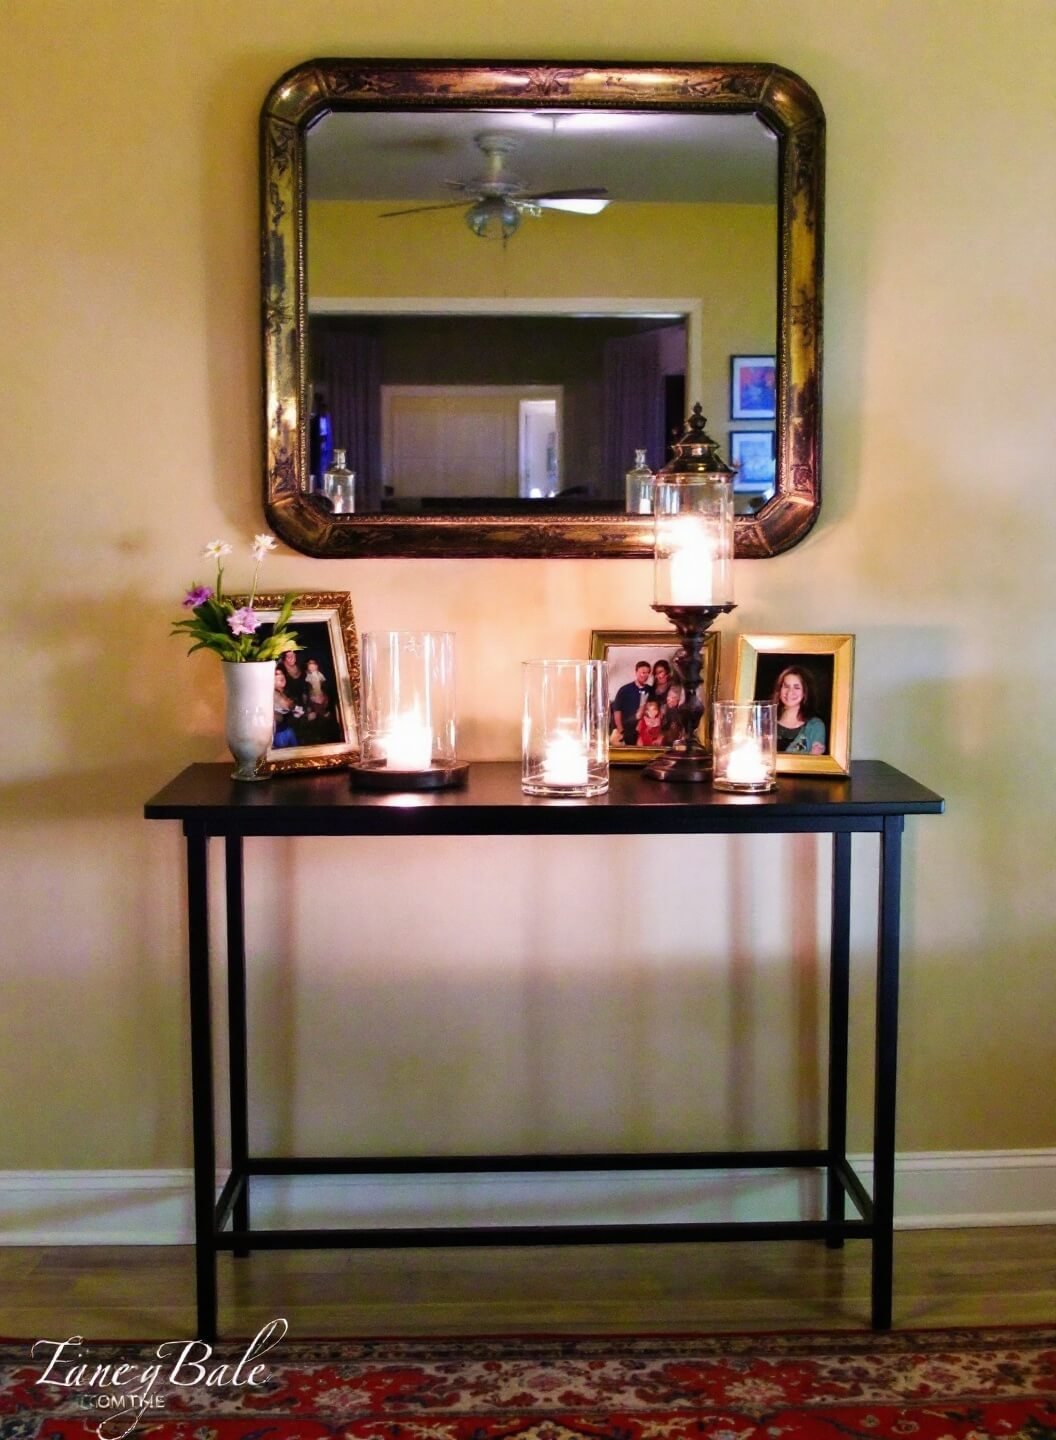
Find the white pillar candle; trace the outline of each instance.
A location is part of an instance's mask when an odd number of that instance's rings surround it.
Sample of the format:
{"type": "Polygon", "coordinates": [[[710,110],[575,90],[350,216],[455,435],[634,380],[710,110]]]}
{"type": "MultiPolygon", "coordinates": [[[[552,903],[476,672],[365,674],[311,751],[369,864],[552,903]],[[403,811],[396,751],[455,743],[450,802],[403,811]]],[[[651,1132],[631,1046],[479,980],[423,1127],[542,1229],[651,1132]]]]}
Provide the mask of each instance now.
{"type": "Polygon", "coordinates": [[[423,771],[431,768],[432,758],[432,732],[430,727],[423,723],[418,712],[397,716],[392,722],[382,741],[387,768],[407,771],[423,771]]]}
{"type": "Polygon", "coordinates": [[[669,563],[669,591],[672,605],[696,605],[707,606],[714,603],[714,579],[715,547],[713,538],[699,521],[676,523],[669,563]]]}
{"type": "Polygon", "coordinates": [[[588,757],[583,743],[573,737],[559,736],[547,742],[543,764],[543,782],[555,786],[574,786],[585,785],[588,780],[588,757]]]}
{"type": "Polygon", "coordinates": [[[741,737],[734,742],[726,763],[725,778],[730,784],[752,785],[765,784],[769,778],[769,769],[764,759],[760,743],[752,737],[741,737]]]}

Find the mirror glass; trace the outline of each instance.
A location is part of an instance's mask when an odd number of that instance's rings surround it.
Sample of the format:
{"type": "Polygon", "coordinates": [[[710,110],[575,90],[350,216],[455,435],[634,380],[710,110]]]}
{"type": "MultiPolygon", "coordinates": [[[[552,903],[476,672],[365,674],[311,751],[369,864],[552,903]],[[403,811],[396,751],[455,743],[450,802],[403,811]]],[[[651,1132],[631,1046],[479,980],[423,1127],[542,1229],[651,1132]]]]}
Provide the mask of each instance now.
{"type": "MultiPolygon", "coordinates": [[[[729,431],[758,432],[768,454],[777,419],[770,394],[770,419],[729,419],[732,354],[774,356],[777,338],[777,137],[755,116],[573,111],[444,111],[428,113],[329,113],[312,126],[306,141],[308,366],[311,400],[310,487],[320,491],[332,448],[342,448],[355,475],[355,513],[525,513],[547,502],[553,511],[622,512],[627,474],[640,448],[653,471],[667,462],[687,411],[687,395],[701,401],[723,453],[730,455],[729,431]],[[479,236],[471,223],[506,200],[509,210],[479,236]],[[557,199],[523,202],[518,195],[555,195],[557,199]]],[[[736,477],[737,509],[754,511],[774,494],[773,469],[736,477]]]]}
{"type": "Polygon", "coordinates": [[[819,500],[817,465],[822,115],[804,82],[773,66],[623,67],[619,70],[327,60],[297,67],[273,87],[262,116],[267,512],[278,534],[309,554],[646,555],[652,532],[627,476],[641,450],[649,470],[664,466],[692,405],[700,401],[721,454],[734,465],[739,555],[764,556],[788,547],[811,528],[819,500]]]}

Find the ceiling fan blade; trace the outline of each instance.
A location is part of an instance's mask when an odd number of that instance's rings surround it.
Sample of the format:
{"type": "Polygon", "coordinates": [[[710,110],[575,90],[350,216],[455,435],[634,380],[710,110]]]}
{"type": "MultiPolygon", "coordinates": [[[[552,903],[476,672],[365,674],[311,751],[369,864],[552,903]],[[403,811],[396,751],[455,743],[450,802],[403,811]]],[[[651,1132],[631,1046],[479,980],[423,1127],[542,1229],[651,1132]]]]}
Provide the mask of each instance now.
{"type": "Polygon", "coordinates": [[[580,187],[575,189],[552,190],[545,192],[518,194],[516,198],[534,202],[586,199],[608,199],[609,193],[605,187],[580,187]]]}
{"type": "Polygon", "coordinates": [[[540,210],[555,210],[577,214],[594,215],[601,213],[610,203],[609,199],[592,198],[582,198],[574,199],[570,198],[559,200],[539,200],[532,203],[540,210]]]}
{"type": "Polygon", "coordinates": [[[464,208],[465,204],[463,200],[439,204],[415,207],[391,212],[383,212],[377,218],[390,218],[452,208],[464,208]]]}

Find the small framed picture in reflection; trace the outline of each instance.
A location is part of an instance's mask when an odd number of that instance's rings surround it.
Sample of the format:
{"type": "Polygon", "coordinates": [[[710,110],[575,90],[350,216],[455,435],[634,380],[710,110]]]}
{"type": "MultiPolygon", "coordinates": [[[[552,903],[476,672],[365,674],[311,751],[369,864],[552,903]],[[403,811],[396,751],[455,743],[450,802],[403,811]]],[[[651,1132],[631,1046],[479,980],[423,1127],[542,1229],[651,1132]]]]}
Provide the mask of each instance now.
{"type": "Polygon", "coordinates": [[[766,420],[776,418],[776,365],[774,356],[733,355],[731,359],[731,418],[745,420],[766,420]]]}
{"type": "Polygon", "coordinates": [[[729,435],[729,450],[730,462],[736,469],[733,486],[735,492],[772,492],[775,484],[776,462],[775,433],[767,430],[737,431],[730,430],[729,435]]]}

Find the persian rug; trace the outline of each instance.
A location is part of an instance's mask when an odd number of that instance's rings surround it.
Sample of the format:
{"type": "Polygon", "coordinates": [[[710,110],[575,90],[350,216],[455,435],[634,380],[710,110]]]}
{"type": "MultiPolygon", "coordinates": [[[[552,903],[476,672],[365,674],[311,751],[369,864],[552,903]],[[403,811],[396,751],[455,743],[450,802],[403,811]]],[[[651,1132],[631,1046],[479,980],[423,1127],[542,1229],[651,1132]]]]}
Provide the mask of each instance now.
{"type": "Polygon", "coordinates": [[[770,1335],[302,1341],[286,1338],[284,1322],[282,1333],[249,1342],[95,1343],[54,1349],[59,1342],[7,1342],[0,1346],[0,1435],[6,1440],[110,1440],[133,1433],[154,1440],[534,1440],[884,1440],[1051,1440],[1056,1434],[1056,1328],[967,1329],[936,1331],[770,1335]]]}

